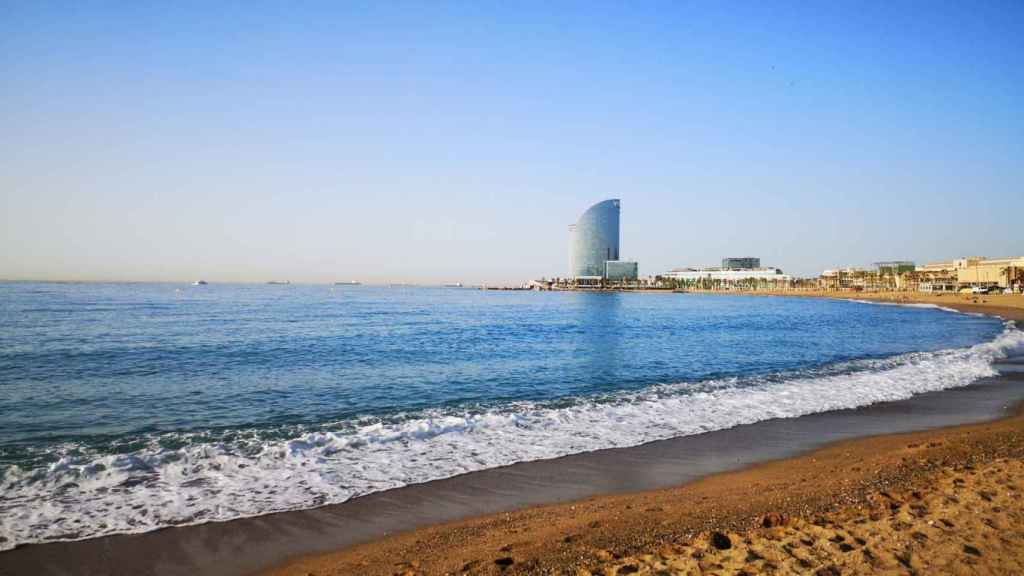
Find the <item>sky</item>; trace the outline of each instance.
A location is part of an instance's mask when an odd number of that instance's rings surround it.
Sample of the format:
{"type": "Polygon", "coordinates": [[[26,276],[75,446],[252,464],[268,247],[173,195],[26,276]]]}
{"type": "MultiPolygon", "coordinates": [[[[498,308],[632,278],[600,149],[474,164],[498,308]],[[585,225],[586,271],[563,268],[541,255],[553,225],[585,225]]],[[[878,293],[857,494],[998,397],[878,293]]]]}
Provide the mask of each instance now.
{"type": "Polygon", "coordinates": [[[621,257],[638,260],[642,276],[681,266],[717,265],[724,256],[760,256],[763,263],[806,277],[827,268],[901,259],[923,262],[972,255],[1024,255],[1024,3],[1018,2],[537,2],[116,3],[0,1],[0,279],[207,281],[517,282],[568,273],[568,228],[589,205],[608,198],[622,199],[621,257]]]}

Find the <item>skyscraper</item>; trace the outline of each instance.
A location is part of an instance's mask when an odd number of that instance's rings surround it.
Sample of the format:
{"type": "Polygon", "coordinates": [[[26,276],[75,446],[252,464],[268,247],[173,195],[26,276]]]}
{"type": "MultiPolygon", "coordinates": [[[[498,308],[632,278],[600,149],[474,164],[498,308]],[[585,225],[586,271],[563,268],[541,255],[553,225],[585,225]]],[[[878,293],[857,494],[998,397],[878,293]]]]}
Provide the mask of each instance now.
{"type": "Polygon", "coordinates": [[[574,278],[585,277],[606,277],[606,262],[619,260],[619,241],[620,201],[616,199],[609,199],[593,205],[583,213],[575,225],[570,227],[571,232],[570,247],[570,276],[574,278]]]}

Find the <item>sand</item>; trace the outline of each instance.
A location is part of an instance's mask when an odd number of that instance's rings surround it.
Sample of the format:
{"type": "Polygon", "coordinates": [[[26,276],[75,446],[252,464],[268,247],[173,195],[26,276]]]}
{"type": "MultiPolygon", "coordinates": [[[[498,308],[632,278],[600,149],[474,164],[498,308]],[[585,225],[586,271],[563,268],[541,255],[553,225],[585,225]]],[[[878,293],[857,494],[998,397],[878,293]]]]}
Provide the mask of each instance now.
{"type": "Polygon", "coordinates": [[[842,574],[849,573],[1013,573],[1024,559],[1024,505],[1019,496],[1024,483],[1024,414],[992,423],[847,441],[801,456],[710,477],[676,488],[624,495],[596,497],[572,503],[534,508],[420,529],[331,554],[305,558],[267,573],[275,575],[407,574],[680,574],[761,572],[842,574]],[[714,542],[728,538],[729,549],[720,551],[714,542]]]}
{"type": "Polygon", "coordinates": [[[791,518],[772,513],[762,517],[762,528],[739,534],[716,531],[687,542],[665,547],[656,552],[623,558],[597,567],[597,574],[644,574],[763,573],[870,574],[881,572],[940,574],[1024,574],[1024,508],[1022,504],[1024,465],[1019,459],[999,458],[980,466],[968,465],[943,468],[932,481],[917,488],[873,492],[865,503],[810,518],[791,518]]]}
{"type": "Polygon", "coordinates": [[[930,294],[915,292],[845,292],[817,291],[774,291],[728,292],[703,291],[699,293],[714,294],[733,294],[798,297],[817,297],[899,303],[904,304],[916,303],[937,305],[965,312],[978,313],[998,316],[1007,320],[1024,321],[1024,295],[1014,294],[975,295],[955,294],[930,294]]]}

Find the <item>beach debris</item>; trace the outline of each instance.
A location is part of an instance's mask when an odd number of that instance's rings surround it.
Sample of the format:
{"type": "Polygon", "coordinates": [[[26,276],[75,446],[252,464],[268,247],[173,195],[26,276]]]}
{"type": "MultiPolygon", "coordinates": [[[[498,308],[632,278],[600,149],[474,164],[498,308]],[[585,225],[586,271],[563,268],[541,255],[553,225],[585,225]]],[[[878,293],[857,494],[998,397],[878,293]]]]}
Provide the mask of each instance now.
{"type": "Polygon", "coordinates": [[[963,551],[968,554],[979,557],[982,556],[981,551],[977,548],[971,545],[965,544],[963,547],[963,551]]]}
{"type": "Polygon", "coordinates": [[[719,550],[724,550],[732,548],[732,542],[729,536],[719,531],[716,531],[711,534],[711,542],[714,547],[719,550]]]}

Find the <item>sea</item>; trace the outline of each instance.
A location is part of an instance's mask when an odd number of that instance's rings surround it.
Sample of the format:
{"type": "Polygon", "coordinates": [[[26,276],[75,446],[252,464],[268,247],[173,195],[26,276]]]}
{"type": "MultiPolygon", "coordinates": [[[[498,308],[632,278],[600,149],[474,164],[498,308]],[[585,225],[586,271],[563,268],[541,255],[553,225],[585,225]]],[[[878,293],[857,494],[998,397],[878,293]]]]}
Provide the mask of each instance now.
{"type": "Polygon", "coordinates": [[[682,294],[490,291],[450,288],[309,285],[5,283],[0,284],[0,549],[55,540],[73,540],[316,507],[383,490],[499,466],[712,431],[764,420],[856,407],[969,384],[994,373],[993,361],[1024,352],[1024,335],[1009,322],[927,306],[900,306],[825,299],[682,294]]]}

